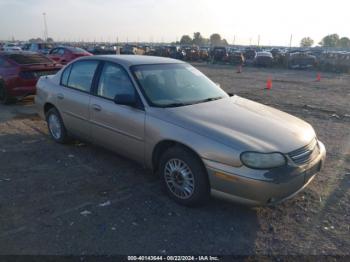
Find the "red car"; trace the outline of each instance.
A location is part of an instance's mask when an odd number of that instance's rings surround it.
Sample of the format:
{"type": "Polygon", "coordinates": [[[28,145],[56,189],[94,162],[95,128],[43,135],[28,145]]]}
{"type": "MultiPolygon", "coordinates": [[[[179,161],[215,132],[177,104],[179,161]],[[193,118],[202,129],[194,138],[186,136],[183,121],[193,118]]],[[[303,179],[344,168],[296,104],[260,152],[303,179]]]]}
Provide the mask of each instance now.
{"type": "Polygon", "coordinates": [[[59,63],[64,65],[77,58],[84,56],[91,56],[92,54],[80,48],[74,47],[58,47],[51,50],[48,55],[49,58],[59,63]]]}
{"type": "Polygon", "coordinates": [[[16,101],[17,98],[22,98],[29,95],[34,95],[36,91],[36,81],[42,76],[54,74],[63,66],[56,63],[45,56],[37,53],[27,52],[0,52],[0,102],[7,104],[16,101]]]}

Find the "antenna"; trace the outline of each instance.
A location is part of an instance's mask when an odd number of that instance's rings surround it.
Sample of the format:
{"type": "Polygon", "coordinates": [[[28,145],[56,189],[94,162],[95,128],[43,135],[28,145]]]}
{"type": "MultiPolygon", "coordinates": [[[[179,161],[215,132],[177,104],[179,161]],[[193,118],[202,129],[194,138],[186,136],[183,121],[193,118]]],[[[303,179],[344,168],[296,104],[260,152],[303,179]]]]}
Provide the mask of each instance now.
{"type": "Polygon", "coordinates": [[[43,15],[44,25],[44,41],[46,42],[48,38],[48,30],[46,18],[46,14],[44,11],[43,15]]]}

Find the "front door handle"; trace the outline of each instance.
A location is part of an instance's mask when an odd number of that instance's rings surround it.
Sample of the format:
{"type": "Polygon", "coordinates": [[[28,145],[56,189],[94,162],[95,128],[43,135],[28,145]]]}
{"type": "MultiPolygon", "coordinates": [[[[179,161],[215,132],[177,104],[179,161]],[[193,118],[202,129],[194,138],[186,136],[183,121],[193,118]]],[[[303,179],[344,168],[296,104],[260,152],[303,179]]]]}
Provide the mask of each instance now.
{"type": "Polygon", "coordinates": [[[98,104],[93,104],[92,106],[93,110],[97,111],[101,111],[102,110],[101,106],[97,105],[98,104]]]}
{"type": "Polygon", "coordinates": [[[58,95],[57,93],[57,98],[61,100],[64,99],[64,95],[60,93],[58,95]]]}

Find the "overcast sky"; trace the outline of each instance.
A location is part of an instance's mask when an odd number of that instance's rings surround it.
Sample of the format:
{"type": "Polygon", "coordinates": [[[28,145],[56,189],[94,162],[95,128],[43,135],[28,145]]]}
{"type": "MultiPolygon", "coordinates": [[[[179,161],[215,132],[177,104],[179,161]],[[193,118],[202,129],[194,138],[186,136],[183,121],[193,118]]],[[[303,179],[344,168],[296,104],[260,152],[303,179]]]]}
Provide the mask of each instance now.
{"type": "Polygon", "coordinates": [[[341,36],[350,36],[350,27],[349,18],[350,2],[346,0],[317,0],[252,0],[248,1],[220,0],[0,0],[0,39],[7,40],[13,38],[23,40],[35,37],[43,37],[44,26],[42,13],[46,11],[49,36],[56,40],[115,41],[118,36],[119,41],[174,41],[184,34],[192,35],[197,30],[207,37],[211,34],[217,32],[231,43],[236,39],[236,44],[257,44],[258,34],[261,38],[260,44],[265,45],[271,44],[278,45],[285,45],[289,44],[290,35],[293,34],[293,45],[298,45],[302,37],[309,36],[314,39],[317,44],[325,34],[337,33],[341,36]]]}

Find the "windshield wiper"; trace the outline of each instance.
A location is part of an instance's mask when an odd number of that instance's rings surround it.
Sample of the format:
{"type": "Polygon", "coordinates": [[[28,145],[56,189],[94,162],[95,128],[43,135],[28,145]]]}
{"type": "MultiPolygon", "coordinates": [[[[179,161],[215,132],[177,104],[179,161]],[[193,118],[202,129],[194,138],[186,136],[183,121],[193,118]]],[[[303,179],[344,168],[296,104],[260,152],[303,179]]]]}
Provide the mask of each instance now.
{"type": "Polygon", "coordinates": [[[187,102],[177,102],[171,103],[164,105],[159,106],[161,107],[178,107],[190,105],[201,103],[212,101],[218,100],[222,98],[224,98],[220,96],[220,97],[207,98],[202,100],[187,102]]]}
{"type": "Polygon", "coordinates": [[[208,98],[201,100],[196,101],[190,104],[195,104],[207,102],[218,100],[224,98],[220,96],[221,97],[216,97],[208,98]]]}
{"type": "Polygon", "coordinates": [[[179,107],[189,105],[189,103],[188,103],[177,102],[168,104],[164,105],[159,106],[161,107],[179,107]]]}

